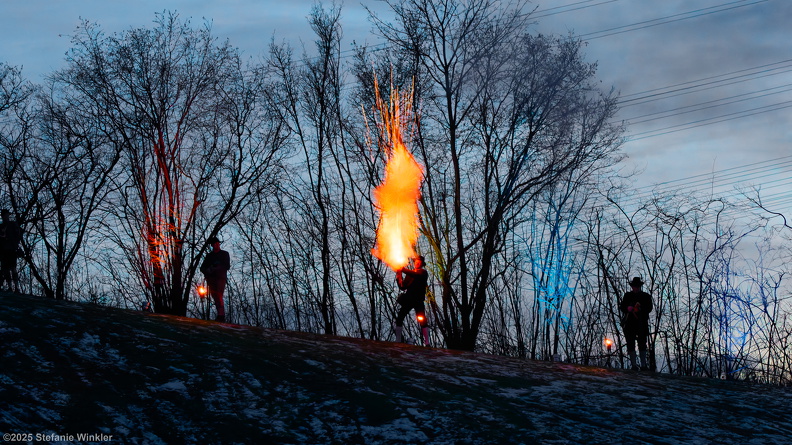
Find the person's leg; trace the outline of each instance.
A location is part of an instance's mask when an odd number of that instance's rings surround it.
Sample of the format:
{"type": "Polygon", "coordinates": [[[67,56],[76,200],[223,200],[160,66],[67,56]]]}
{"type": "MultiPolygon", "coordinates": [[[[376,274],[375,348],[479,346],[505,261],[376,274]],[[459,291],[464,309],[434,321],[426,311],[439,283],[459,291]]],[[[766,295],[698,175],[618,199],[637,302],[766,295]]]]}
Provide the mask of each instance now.
{"type": "Polygon", "coordinates": [[[630,361],[631,368],[636,370],[639,369],[637,362],[636,354],[635,350],[636,342],[636,333],[634,328],[627,326],[624,330],[625,337],[628,354],[630,361]]]}
{"type": "Polygon", "coordinates": [[[13,285],[12,283],[11,264],[9,260],[9,257],[4,250],[0,252],[0,289],[7,283],[8,285],[8,289],[11,290],[13,285]]]}
{"type": "Polygon", "coordinates": [[[400,308],[396,318],[395,323],[394,330],[396,334],[396,342],[400,344],[403,340],[402,329],[403,331],[403,322],[405,318],[409,313],[412,308],[406,305],[400,305],[400,308]]]}
{"type": "Polygon", "coordinates": [[[648,327],[639,330],[637,334],[638,348],[640,356],[640,366],[642,370],[650,370],[649,365],[647,357],[647,349],[648,327]]]}
{"type": "Polygon", "coordinates": [[[429,347],[429,343],[428,321],[425,314],[425,306],[422,304],[415,306],[416,318],[421,328],[422,335],[424,340],[424,345],[429,347]]]}
{"type": "Polygon", "coordinates": [[[17,271],[17,258],[15,254],[9,259],[10,265],[9,270],[10,268],[10,277],[13,283],[14,292],[19,293],[19,279],[17,271]]]}
{"type": "Polygon", "coordinates": [[[226,280],[218,280],[214,282],[208,282],[207,285],[209,292],[213,299],[214,303],[216,307],[217,313],[216,321],[225,322],[224,298],[224,292],[226,285],[226,280]]]}

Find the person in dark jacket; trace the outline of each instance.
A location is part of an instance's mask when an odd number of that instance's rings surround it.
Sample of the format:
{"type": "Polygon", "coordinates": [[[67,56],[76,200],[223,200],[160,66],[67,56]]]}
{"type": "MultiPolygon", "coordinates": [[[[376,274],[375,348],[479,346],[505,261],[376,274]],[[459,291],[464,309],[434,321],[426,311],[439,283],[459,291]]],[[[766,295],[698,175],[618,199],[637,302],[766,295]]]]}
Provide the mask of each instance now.
{"type": "Polygon", "coordinates": [[[649,370],[649,364],[647,360],[647,339],[649,332],[649,315],[653,308],[653,303],[651,295],[642,291],[643,282],[640,277],[635,277],[628,283],[632,291],[626,292],[620,304],[621,322],[626,340],[627,348],[631,363],[632,369],[649,370]],[[637,361],[635,350],[636,342],[637,342],[640,355],[640,368],[637,361]]]}
{"type": "Polygon", "coordinates": [[[20,228],[17,222],[10,219],[10,212],[6,209],[1,209],[0,214],[2,221],[0,224],[0,287],[7,283],[10,291],[19,292],[19,280],[17,270],[17,260],[19,256],[19,245],[22,233],[20,228]]]}
{"type": "Polygon", "coordinates": [[[398,286],[401,292],[397,301],[400,306],[395,322],[396,342],[403,342],[402,332],[404,320],[411,310],[415,310],[416,316],[422,331],[425,346],[429,346],[429,341],[428,326],[426,318],[424,302],[428,283],[428,273],[424,267],[424,256],[419,256],[414,259],[414,268],[412,269],[405,267],[397,271],[396,277],[398,286]]]}
{"type": "Polygon", "coordinates": [[[204,275],[207,284],[208,292],[215,304],[217,312],[217,316],[216,321],[224,322],[225,318],[224,301],[223,297],[225,288],[227,283],[227,273],[230,268],[230,256],[228,252],[220,248],[221,242],[215,237],[210,237],[206,242],[212,246],[212,250],[206,256],[200,268],[200,270],[204,275]]]}

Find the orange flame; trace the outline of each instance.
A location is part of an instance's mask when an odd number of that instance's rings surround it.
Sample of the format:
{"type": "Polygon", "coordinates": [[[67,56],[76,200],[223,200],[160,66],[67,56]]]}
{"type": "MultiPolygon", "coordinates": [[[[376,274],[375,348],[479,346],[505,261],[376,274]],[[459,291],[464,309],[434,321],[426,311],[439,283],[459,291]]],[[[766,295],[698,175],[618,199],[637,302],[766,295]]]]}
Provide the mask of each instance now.
{"type": "Polygon", "coordinates": [[[418,200],[420,199],[420,188],[424,171],[404,144],[403,130],[412,119],[412,94],[399,94],[398,90],[392,87],[389,107],[384,103],[380,95],[378,86],[375,79],[376,104],[381,119],[380,128],[381,136],[380,141],[387,160],[383,182],[374,191],[375,204],[380,213],[380,218],[377,230],[376,246],[372,250],[372,254],[387,264],[392,270],[397,271],[408,264],[409,259],[416,256],[415,247],[418,238],[419,220],[418,200]]]}

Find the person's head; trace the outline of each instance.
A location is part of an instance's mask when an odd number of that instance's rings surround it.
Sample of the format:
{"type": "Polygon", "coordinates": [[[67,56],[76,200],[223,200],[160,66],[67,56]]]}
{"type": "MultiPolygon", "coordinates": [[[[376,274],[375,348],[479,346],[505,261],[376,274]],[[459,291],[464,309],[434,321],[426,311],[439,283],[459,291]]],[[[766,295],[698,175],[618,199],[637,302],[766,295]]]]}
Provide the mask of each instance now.
{"type": "Polygon", "coordinates": [[[633,290],[640,290],[642,286],[644,283],[641,279],[640,277],[634,277],[628,284],[630,285],[633,290]]]}
{"type": "Polygon", "coordinates": [[[415,269],[420,269],[421,267],[422,269],[425,264],[424,256],[420,255],[419,255],[415,257],[414,261],[414,265],[415,269]]]}
{"type": "Polygon", "coordinates": [[[212,246],[214,250],[219,250],[221,241],[216,237],[214,236],[211,237],[207,239],[207,244],[211,245],[212,246]]]}

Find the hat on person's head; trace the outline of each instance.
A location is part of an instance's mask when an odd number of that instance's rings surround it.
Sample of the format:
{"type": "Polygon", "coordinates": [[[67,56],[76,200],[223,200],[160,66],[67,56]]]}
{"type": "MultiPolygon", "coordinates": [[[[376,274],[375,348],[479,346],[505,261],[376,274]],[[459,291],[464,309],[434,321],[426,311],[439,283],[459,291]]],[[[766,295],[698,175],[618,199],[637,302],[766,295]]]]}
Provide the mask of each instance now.
{"type": "Polygon", "coordinates": [[[643,285],[644,283],[641,279],[640,277],[634,277],[628,284],[632,286],[636,286],[639,287],[643,285]]]}
{"type": "Polygon", "coordinates": [[[220,241],[217,237],[213,236],[212,236],[207,239],[207,244],[212,245],[220,241]]]}

